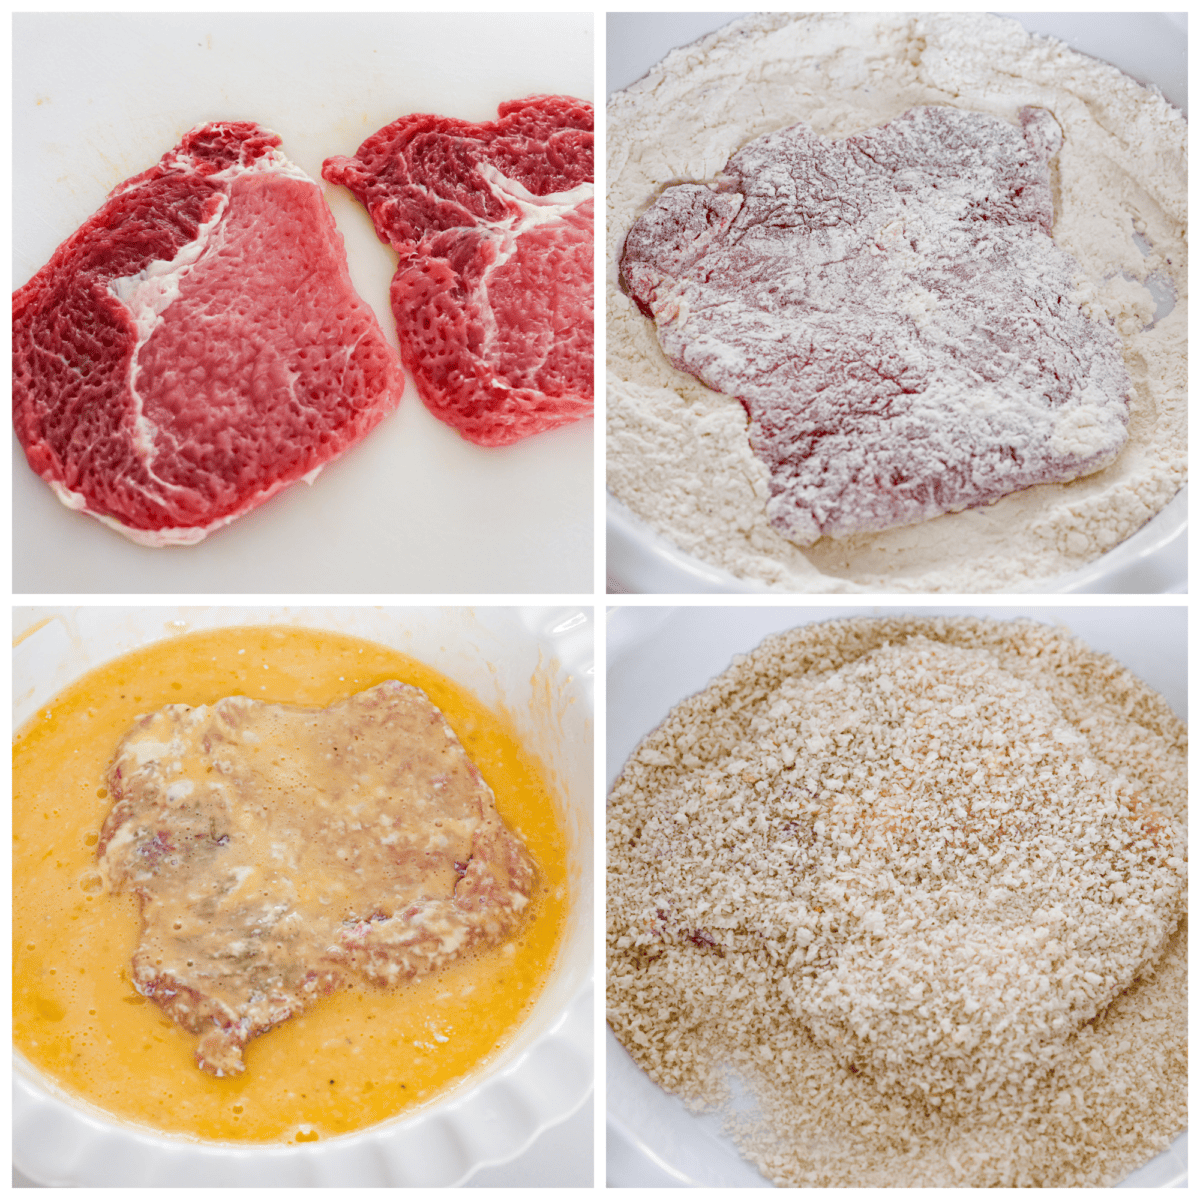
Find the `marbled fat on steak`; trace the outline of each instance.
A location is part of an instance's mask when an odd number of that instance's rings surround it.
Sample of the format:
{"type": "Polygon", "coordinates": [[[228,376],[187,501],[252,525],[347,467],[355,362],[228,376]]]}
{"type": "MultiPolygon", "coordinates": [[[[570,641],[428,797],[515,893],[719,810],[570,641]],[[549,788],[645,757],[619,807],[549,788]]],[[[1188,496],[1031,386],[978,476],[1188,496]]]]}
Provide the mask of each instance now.
{"type": "Polygon", "coordinates": [[[400,255],[390,293],[403,357],[429,410],[468,440],[486,446],[504,445],[591,415],[593,403],[593,106],[565,96],[539,96],[500,105],[498,121],[475,123],[430,115],[404,116],[367,139],[353,157],[333,157],[323,165],[325,179],[348,187],[369,210],[378,235],[400,255]]]}
{"type": "Polygon", "coordinates": [[[930,106],[845,140],[826,140],[802,124],[759,138],[736,153],[715,185],[688,183],[668,187],[628,233],[621,264],[623,281],[643,312],[655,320],[662,349],[675,366],[741,401],[749,414],[751,446],[770,471],[769,516],[776,529],[797,543],[908,524],[989,502],[1035,484],[1067,481],[1110,464],[1125,442],[1130,381],[1114,329],[1085,315],[1074,296],[1076,261],[1053,244],[1049,162],[1062,143],[1058,124],[1046,110],[1023,108],[1020,128],[992,115],[930,106]]]}
{"type": "Polygon", "coordinates": [[[251,122],[229,122],[196,127],[154,167],[116,187],[104,204],[13,297],[13,421],[30,465],[69,507],[85,511],[143,545],[195,543],[302,478],[311,483],[321,468],[363,438],[398,402],[404,386],[401,367],[369,307],[357,296],[349,277],[342,241],[317,184],[283,155],[277,135],[251,122]]]}
{"type": "Polygon", "coordinates": [[[497,815],[492,793],[439,710],[415,687],[389,681],[321,710],[298,709],[234,696],[197,708],[174,704],[142,718],[117,749],[106,780],[114,802],[98,843],[99,864],[109,890],[137,893],[144,927],[131,965],[135,987],[198,1039],[198,1066],[216,1076],[242,1073],[244,1044],[354,978],[382,986],[434,972],[471,951],[499,943],[517,927],[529,902],[535,871],[525,847],[497,815]]]}

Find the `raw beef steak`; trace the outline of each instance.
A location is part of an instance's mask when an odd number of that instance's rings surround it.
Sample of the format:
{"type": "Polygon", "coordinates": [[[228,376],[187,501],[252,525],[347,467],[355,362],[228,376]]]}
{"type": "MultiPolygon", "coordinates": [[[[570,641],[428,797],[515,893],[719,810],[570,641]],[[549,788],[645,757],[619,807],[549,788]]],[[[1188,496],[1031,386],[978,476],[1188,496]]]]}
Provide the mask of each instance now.
{"type": "Polygon", "coordinates": [[[769,519],[795,543],[909,524],[991,501],[1034,484],[1066,481],[1110,464],[1125,441],[1129,384],[1118,337],[1108,324],[1087,318],[1073,296],[1077,262],[1051,241],[1052,205],[1048,166],[1062,135],[1048,111],[1024,108],[1020,128],[994,116],[945,107],[915,108],[891,123],[843,140],[824,139],[802,124],[755,140],[734,156],[715,185],[683,184],[667,188],[627,236],[621,267],[625,284],[643,312],[654,319],[667,358],[711,388],[740,398],[749,415],[751,446],[770,471],[769,519]]]}
{"type": "Polygon", "coordinates": [[[13,298],[14,423],[29,462],[69,507],[85,510],[142,545],[195,543],[301,478],[311,483],[320,469],[366,435],[399,402],[404,374],[370,309],[353,291],[340,237],[317,184],[283,156],[278,136],[250,122],[230,122],[196,127],[154,167],[116,187],[103,206],[13,298]]]}
{"type": "Polygon", "coordinates": [[[327,159],[322,174],[331,182],[346,185],[369,210],[379,236],[400,254],[390,293],[403,357],[430,412],[478,445],[504,445],[590,415],[593,403],[593,113],[591,105],[570,98],[541,96],[500,105],[498,121],[480,124],[429,115],[403,116],[365,141],[355,156],[327,159]]]}
{"type": "Polygon", "coordinates": [[[99,864],[109,889],[137,893],[144,927],[132,962],[134,985],[182,1027],[199,1036],[197,1064],[215,1075],[240,1074],[245,1042],[305,1009],[353,976],[384,986],[437,970],[475,948],[498,943],[514,929],[529,901],[535,870],[526,850],[496,813],[493,795],[439,710],[416,688],[391,680],[322,710],[297,709],[234,696],[200,708],[174,704],[142,718],[118,747],[106,779],[114,802],[98,843],[99,864]]]}

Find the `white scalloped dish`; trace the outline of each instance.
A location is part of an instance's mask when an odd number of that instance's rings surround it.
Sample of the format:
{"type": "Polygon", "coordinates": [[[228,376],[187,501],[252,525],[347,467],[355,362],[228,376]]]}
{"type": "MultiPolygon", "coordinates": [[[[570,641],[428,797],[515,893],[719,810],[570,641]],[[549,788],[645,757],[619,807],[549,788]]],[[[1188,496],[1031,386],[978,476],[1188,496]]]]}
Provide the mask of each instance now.
{"type": "Polygon", "coordinates": [[[219,1142],[159,1132],[111,1116],[55,1085],[16,1053],[13,1088],[13,1164],[35,1181],[50,1186],[443,1186],[460,1184],[478,1168],[512,1160],[546,1129],[568,1118],[586,1098],[592,1087],[592,624],[588,610],[556,608],[164,608],[16,610],[17,633],[32,629],[13,649],[14,727],[18,727],[68,684],[103,662],[176,633],[227,626],[281,624],[336,631],[387,645],[432,667],[512,718],[522,745],[540,759],[557,799],[568,846],[569,911],[557,956],[535,1003],[503,1047],[459,1084],[419,1108],[361,1131],[298,1145],[219,1142]]]}

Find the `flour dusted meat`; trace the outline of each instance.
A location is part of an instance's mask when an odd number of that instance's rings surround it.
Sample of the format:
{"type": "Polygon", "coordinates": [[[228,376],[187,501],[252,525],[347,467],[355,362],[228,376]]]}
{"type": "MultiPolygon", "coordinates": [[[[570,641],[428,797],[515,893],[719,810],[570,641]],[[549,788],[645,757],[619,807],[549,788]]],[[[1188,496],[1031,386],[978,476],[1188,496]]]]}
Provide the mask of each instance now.
{"type": "Polygon", "coordinates": [[[1021,128],[987,114],[930,106],[843,141],[826,140],[802,124],[754,140],[731,159],[717,184],[670,186],[629,231],[622,261],[623,279],[641,309],[655,320],[663,350],[676,366],[741,401],[749,413],[751,446],[771,471],[768,513],[773,526],[796,543],[907,524],[992,501],[1033,484],[1066,481],[1110,464],[1125,441],[1129,382],[1116,332],[1085,315],[1073,297],[1076,262],[1051,241],[1052,203],[1048,165],[1062,134],[1048,111],[1024,108],[1021,128]]]}
{"type": "Polygon", "coordinates": [[[327,181],[346,185],[369,211],[380,237],[400,254],[390,293],[403,357],[430,412],[480,445],[503,445],[591,415],[593,400],[593,111],[591,105],[568,97],[540,96],[500,105],[498,121],[478,124],[431,115],[404,116],[370,137],[353,157],[329,158],[322,172],[327,181]]]}
{"type": "Polygon", "coordinates": [[[137,893],[144,927],[132,963],[134,986],[198,1039],[197,1062],[213,1075],[239,1074],[245,1042],[311,1006],[321,996],[356,978],[383,986],[435,971],[468,952],[501,941],[518,925],[531,894],[535,869],[524,846],[498,817],[491,791],[439,711],[418,688],[388,681],[320,711],[231,697],[197,708],[174,704],[142,718],[118,747],[107,776],[114,804],[98,842],[99,863],[109,889],[137,893]]]}
{"type": "Polygon", "coordinates": [[[14,424],[30,465],[69,507],[88,512],[137,542],[148,545],[194,543],[302,478],[310,483],[320,469],[366,435],[399,402],[403,373],[372,312],[353,291],[341,239],[317,185],[282,154],[278,136],[248,121],[198,126],[152,168],[118,186],[104,204],[13,297],[14,424]]]}

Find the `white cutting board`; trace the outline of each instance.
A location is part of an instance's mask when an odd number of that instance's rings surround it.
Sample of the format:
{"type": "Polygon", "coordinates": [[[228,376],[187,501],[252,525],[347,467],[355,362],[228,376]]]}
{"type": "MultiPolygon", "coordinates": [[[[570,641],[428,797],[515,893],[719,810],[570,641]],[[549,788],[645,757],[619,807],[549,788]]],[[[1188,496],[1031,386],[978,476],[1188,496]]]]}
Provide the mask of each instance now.
{"type": "MultiPolygon", "coordinates": [[[[280,134],[287,155],[317,180],[325,157],[353,153],[367,136],[404,113],[429,112],[475,121],[494,119],[498,103],[541,92],[593,97],[593,17],[588,14],[335,14],[276,14],[19,14],[13,20],[14,288],[24,284],[119,182],[155,163],[193,125],[219,119],[253,119],[280,134]]],[[[147,549],[66,508],[28,467],[15,437],[13,475],[13,590],[17,593],[473,593],[592,592],[593,433],[591,420],[539,435],[512,447],[487,449],[470,445],[426,411],[409,379],[401,406],[358,446],[324,470],[311,487],[300,483],[196,546],[147,549]]],[[[368,215],[344,189],[322,185],[346,244],[351,276],[394,344],[396,335],[387,296],[396,255],[376,238],[368,215]]]]}

